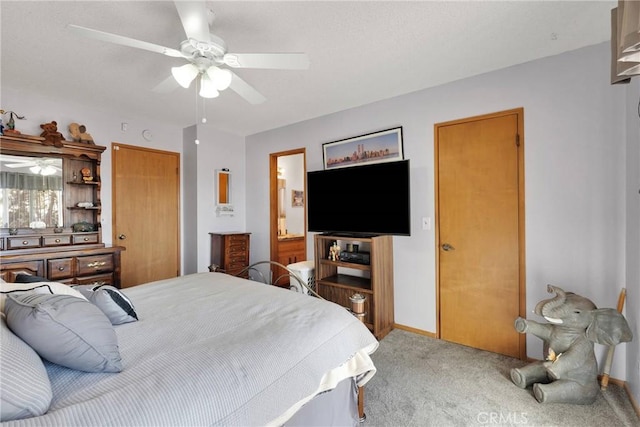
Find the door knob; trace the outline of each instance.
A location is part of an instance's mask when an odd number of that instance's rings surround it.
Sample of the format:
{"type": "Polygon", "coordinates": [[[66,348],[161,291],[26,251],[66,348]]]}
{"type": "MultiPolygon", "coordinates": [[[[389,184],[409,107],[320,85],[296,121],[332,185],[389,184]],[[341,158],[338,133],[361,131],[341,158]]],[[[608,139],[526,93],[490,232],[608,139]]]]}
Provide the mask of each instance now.
{"type": "Polygon", "coordinates": [[[455,250],[455,248],[449,244],[448,243],[444,243],[442,246],[442,248],[444,251],[448,251],[455,250]]]}
{"type": "Polygon", "coordinates": [[[126,238],[126,235],[122,234],[121,233],[118,237],[118,239],[123,240],[127,239],[126,238]]]}

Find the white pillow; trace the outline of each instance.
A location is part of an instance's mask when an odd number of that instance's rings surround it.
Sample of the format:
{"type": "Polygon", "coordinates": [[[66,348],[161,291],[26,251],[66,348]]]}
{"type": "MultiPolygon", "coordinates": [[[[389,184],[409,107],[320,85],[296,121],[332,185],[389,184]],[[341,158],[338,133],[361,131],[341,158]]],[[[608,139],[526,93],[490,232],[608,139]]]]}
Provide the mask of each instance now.
{"type": "Polygon", "coordinates": [[[30,292],[45,294],[57,294],[74,296],[87,300],[82,294],[70,286],[56,282],[44,282],[22,283],[14,283],[2,282],[0,285],[0,312],[5,312],[5,303],[7,295],[11,294],[14,295],[30,292]]]}

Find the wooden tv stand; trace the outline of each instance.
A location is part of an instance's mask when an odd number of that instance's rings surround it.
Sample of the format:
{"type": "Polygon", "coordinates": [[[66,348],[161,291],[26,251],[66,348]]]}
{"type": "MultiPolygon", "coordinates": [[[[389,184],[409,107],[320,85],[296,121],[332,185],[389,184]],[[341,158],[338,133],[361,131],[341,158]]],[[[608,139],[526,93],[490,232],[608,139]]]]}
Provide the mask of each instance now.
{"type": "Polygon", "coordinates": [[[393,262],[393,245],[392,236],[388,235],[368,236],[363,237],[323,234],[315,236],[315,272],[317,292],[324,298],[350,309],[351,305],[349,298],[354,294],[359,293],[366,297],[364,323],[373,333],[379,341],[393,329],[394,319],[393,262]],[[358,245],[359,252],[369,252],[370,256],[369,264],[363,264],[329,259],[330,249],[333,242],[337,242],[343,251],[347,251],[347,245],[358,245]]]}

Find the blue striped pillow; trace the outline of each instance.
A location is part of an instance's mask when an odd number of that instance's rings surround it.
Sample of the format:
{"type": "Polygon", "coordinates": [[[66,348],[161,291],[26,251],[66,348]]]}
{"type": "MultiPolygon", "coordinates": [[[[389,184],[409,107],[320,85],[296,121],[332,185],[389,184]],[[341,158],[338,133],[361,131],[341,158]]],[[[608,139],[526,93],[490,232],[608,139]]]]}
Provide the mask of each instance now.
{"type": "Polygon", "coordinates": [[[0,313],[0,422],[2,422],[43,415],[48,410],[52,400],[52,388],[45,367],[40,357],[32,348],[13,333],[7,326],[4,315],[0,313]]]}
{"type": "Polygon", "coordinates": [[[109,319],[113,325],[117,325],[137,321],[138,317],[131,300],[118,289],[113,286],[107,285],[76,285],[72,288],[78,291],[88,300],[100,308],[109,319]]]}

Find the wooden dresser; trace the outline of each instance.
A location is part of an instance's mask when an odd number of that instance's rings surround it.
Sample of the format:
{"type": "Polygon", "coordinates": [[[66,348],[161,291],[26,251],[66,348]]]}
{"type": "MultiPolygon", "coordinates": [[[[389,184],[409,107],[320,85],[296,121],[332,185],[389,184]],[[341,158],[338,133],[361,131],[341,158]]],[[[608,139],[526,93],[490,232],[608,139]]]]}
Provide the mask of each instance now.
{"type": "Polygon", "coordinates": [[[211,246],[210,271],[221,270],[229,274],[235,275],[249,265],[250,243],[250,233],[242,232],[226,232],[214,233],[210,233],[211,239],[211,246]]]}
{"type": "Polygon", "coordinates": [[[44,277],[52,281],[70,284],[106,284],[120,288],[120,276],[121,272],[120,253],[121,247],[104,247],[100,248],[84,249],[66,247],[63,251],[51,249],[30,253],[22,250],[22,254],[1,255],[0,277],[7,282],[13,282],[18,274],[26,274],[44,277]]]}
{"type": "Polygon", "coordinates": [[[26,185],[35,178],[44,184],[44,177],[50,175],[28,169],[34,164],[40,167],[54,166],[58,173],[53,175],[54,181],[38,190],[55,192],[56,205],[51,204],[49,211],[59,212],[50,218],[40,218],[45,212],[31,213],[33,208],[29,202],[13,202],[0,229],[0,277],[7,282],[13,282],[19,273],[39,276],[54,281],[71,284],[108,284],[120,288],[121,266],[120,247],[102,244],[101,212],[102,208],[100,170],[101,154],[107,147],[63,140],[60,146],[53,145],[41,137],[25,135],[3,135],[1,139],[0,152],[3,156],[2,172],[7,178],[1,191],[25,193],[34,189],[32,184],[26,185]]]}

